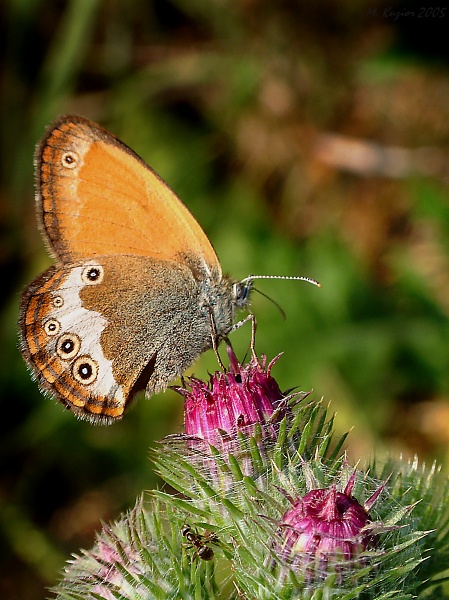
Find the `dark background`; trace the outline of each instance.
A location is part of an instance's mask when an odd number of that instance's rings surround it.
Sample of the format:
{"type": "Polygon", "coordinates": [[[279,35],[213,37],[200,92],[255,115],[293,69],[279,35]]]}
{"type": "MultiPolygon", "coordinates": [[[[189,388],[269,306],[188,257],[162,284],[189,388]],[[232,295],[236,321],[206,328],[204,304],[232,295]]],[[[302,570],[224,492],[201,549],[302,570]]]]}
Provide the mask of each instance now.
{"type": "MultiPolygon", "coordinates": [[[[95,529],[132,505],[137,494],[158,484],[147,455],[154,440],[182,429],[182,399],[171,391],[137,403],[121,423],[102,429],[80,421],[37,391],[17,350],[16,327],[20,290],[50,263],[36,227],[33,204],[33,149],[50,121],[69,111],[98,121],[120,137],[154,167],[187,204],[211,238],[225,270],[240,278],[256,273],[312,276],[322,282],[322,290],[303,283],[260,281],[256,286],[281,304],[288,316],[285,323],[274,305],[255,293],[253,307],[258,319],[257,349],[270,357],[285,352],[273,371],[282,388],[312,389],[337,411],[336,428],[341,433],[354,426],[347,448],[351,461],[394,453],[447,463],[449,428],[449,134],[448,10],[443,5],[341,1],[199,0],[11,0],[0,5],[1,82],[0,293],[1,344],[0,377],[0,598],[11,599],[43,599],[72,552],[92,545],[95,529]]],[[[190,371],[203,377],[218,367],[210,351],[190,371]]],[[[249,343],[249,327],[232,336],[241,359],[249,343]]]]}

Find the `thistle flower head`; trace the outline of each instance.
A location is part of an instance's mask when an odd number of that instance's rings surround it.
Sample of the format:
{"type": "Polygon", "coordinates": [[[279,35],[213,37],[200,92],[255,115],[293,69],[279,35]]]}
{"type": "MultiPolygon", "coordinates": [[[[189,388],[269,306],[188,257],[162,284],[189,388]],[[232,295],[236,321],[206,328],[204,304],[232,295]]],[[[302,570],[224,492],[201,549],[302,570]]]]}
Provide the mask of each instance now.
{"type": "Polygon", "coordinates": [[[215,372],[211,377],[209,383],[193,378],[189,379],[189,389],[183,387],[175,389],[185,397],[184,413],[185,417],[185,433],[190,436],[200,438],[215,446],[223,447],[223,443],[235,439],[239,430],[250,436],[254,431],[256,424],[264,425],[264,433],[274,437],[276,425],[288,411],[287,402],[276,381],[271,375],[271,369],[277,359],[272,360],[267,367],[265,358],[260,362],[255,356],[245,367],[239,363],[232,349],[228,347],[230,366],[227,372],[215,372]]]}
{"type": "Polygon", "coordinates": [[[96,577],[98,582],[93,585],[93,590],[98,596],[107,600],[112,600],[116,597],[113,592],[114,589],[123,589],[127,587],[126,579],[120,569],[119,565],[125,564],[130,574],[137,579],[139,576],[143,575],[142,567],[138,551],[129,544],[121,546],[121,542],[113,530],[108,526],[104,526],[103,533],[103,538],[99,539],[96,547],[91,554],[91,559],[97,563],[98,567],[96,577]]]}
{"type": "Polygon", "coordinates": [[[328,563],[336,564],[349,561],[356,561],[367,548],[375,546],[378,536],[375,529],[386,531],[383,526],[372,522],[369,512],[386,484],[381,485],[362,506],[352,494],[356,476],[355,470],[343,491],[338,491],[335,483],[327,488],[312,489],[308,493],[292,502],[292,507],[281,517],[282,547],[279,552],[283,558],[294,566],[304,566],[309,567],[312,562],[318,566],[319,571],[325,570],[328,563]]]}

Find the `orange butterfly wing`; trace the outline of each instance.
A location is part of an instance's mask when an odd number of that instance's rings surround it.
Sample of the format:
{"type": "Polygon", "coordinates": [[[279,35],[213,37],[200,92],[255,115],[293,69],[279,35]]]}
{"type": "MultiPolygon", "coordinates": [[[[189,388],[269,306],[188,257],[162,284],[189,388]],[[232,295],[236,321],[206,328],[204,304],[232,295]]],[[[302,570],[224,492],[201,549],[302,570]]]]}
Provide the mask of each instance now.
{"type": "Polygon", "coordinates": [[[180,260],[192,258],[209,272],[221,273],[220,264],[213,248],[204,232],[185,206],[158,175],[134,152],[114,136],[93,122],[78,116],[64,116],[48,130],[36,152],[38,218],[52,252],[65,263],[73,262],[82,258],[100,255],[128,254],[149,256],[167,260],[180,260]]]}

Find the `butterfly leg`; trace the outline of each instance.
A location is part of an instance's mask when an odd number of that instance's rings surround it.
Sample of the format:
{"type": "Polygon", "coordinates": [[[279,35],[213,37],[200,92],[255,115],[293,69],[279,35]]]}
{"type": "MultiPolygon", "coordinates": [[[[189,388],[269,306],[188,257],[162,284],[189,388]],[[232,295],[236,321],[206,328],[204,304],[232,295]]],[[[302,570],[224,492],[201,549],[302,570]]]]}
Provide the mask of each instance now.
{"type": "Polygon", "coordinates": [[[253,359],[257,360],[257,355],[255,349],[255,339],[256,335],[257,323],[255,315],[252,313],[250,313],[251,321],[251,351],[253,359]]]}
{"type": "Polygon", "coordinates": [[[215,354],[220,367],[223,371],[227,371],[222,361],[218,351],[218,339],[216,327],[212,311],[209,306],[209,317],[210,321],[211,333],[212,348],[215,354]]]}
{"type": "Polygon", "coordinates": [[[239,321],[233,325],[229,333],[234,331],[249,321],[251,321],[251,341],[250,346],[252,357],[257,360],[257,357],[255,349],[255,340],[257,325],[256,317],[253,313],[249,313],[245,318],[239,321]]]}

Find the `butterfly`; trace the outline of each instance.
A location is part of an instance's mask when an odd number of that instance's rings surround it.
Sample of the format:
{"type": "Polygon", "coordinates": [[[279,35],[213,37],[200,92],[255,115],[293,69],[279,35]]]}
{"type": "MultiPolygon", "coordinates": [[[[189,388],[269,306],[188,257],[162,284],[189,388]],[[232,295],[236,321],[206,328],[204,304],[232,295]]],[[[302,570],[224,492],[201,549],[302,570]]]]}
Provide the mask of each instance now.
{"type": "Polygon", "coordinates": [[[35,163],[37,217],[41,232],[55,263],[31,283],[22,294],[19,321],[22,354],[43,391],[58,399],[77,416],[98,424],[109,424],[121,418],[137,392],[145,390],[147,396],[164,389],[205,351],[216,346],[235,326],[235,312],[249,305],[251,280],[239,282],[223,274],[220,263],[208,238],[186,207],[155,172],[132,150],[105,129],[81,116],[61,117],[49,128],[36,150],[35,163]]]}

